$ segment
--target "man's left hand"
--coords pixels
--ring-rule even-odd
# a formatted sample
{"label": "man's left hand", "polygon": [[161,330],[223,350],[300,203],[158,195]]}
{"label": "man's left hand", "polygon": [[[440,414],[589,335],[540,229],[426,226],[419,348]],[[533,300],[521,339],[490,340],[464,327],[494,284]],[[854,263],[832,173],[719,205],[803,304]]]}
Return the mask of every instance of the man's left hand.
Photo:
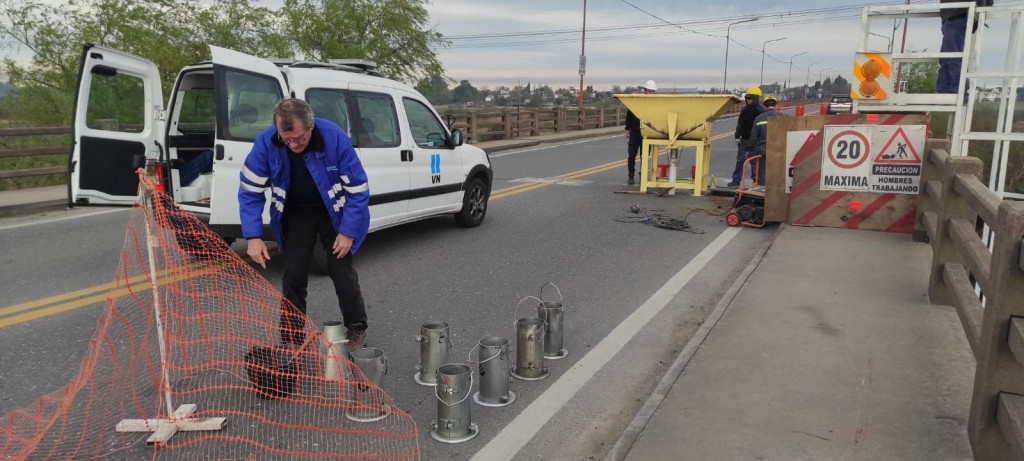
{"label": "man's left hand", "polygon": [[353,238],[340,234],[338,234],[333,244],[332,248],[332,252],[336,257],[338,259],[342,259],[348,253],[351,248],[353,242]]}

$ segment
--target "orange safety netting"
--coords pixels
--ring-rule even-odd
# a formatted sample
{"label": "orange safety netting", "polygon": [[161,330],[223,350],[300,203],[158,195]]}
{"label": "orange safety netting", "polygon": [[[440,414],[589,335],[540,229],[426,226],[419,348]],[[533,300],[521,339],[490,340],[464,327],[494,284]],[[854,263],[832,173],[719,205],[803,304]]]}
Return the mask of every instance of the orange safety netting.
{"label": "orange safety netting", "polygon": [[281,346],[280,312],[284,297],[231,249],[225,242],[191,214],[178,209],[150,178],[143,176],[139,202],[131,212],[114,285],[77,375],[65,387],[5,416],[0,423],[0,460],[133,459],[257,460],[336,459],[419,459],[418,429],[410,416],[399,410],[392,399],[345,357],[343,344],[331,345],[311,322],[306,322],[307,347],[298,349]]}

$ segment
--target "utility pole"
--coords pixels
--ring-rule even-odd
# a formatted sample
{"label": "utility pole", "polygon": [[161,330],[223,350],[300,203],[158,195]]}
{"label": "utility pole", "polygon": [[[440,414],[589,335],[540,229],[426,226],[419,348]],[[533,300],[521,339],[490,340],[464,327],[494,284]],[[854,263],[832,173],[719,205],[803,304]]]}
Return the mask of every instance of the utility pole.
{"label": "utility pole", "polygon": [[586,19],[586,8],[587,0],[583,0],[583,24],[581,40],[581,51],[579,61],[579,67],[580,81],[578,97],[578,121],[580,130],[584,130],[584,121],[585,121],[583,104],[584,84],[584,79],[586,63],[585,47]]}

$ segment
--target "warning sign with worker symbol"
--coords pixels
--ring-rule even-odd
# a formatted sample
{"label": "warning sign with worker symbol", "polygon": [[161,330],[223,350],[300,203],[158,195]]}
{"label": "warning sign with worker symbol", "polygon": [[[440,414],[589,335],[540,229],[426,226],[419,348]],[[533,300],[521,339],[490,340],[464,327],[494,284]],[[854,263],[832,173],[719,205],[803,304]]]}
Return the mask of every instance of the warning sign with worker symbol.
{"label": "warning sign with worker symbol", "polygon": [[833,126],[824,126],[824,136],[820,186],[820,190],[853,191],[866,191],[870,190],[869,179],[871,174],[872,138],[873,126],[867,125]]}
{"label": "warning sign with worker symbol", "polygon": [[919,193],[922,162],[920,153],[923,152],[926,134],[924,125],[880,125],[874,127],[874,144],[881,147],[873,155],[870,180],[870,192],[889,193],[914,194]]}

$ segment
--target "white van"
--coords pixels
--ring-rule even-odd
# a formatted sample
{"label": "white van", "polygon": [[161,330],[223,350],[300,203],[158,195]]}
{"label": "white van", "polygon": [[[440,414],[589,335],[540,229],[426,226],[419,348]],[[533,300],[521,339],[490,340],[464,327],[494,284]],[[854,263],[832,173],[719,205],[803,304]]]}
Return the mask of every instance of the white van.
{"label": "white van", "polygon": [[[449,129],[426,99],[408,85],[377,76],[367,61],[319,63],[297,62],[274,62],[211,45],[212,61],[187,66],[179,71],[165,110],[163,106],[160,73],[153,62],[112,49],[86,44],[83,51],[75,100],[73,132],[74,145],[69,164],[69,202],[73,205],[130,205],[136,200],[138,183],[135,167],[153,165],[160,181],[179,207],[196,214],[229,242],[241,236],[238,200],[239,172],[257,134],[272,123],[272,110],[283,97],[296,97],[309,102],[316,116],[333,121],[347,131],[370,181],[370,232],[399,224],[443,214],[454,214],[457,223],[468,228],[481,224],[486,212],[493,177],[488,156],[482,149],[464,144],[462,132]],[[265,238],[270,239],[269,214],[264,210]]]}

